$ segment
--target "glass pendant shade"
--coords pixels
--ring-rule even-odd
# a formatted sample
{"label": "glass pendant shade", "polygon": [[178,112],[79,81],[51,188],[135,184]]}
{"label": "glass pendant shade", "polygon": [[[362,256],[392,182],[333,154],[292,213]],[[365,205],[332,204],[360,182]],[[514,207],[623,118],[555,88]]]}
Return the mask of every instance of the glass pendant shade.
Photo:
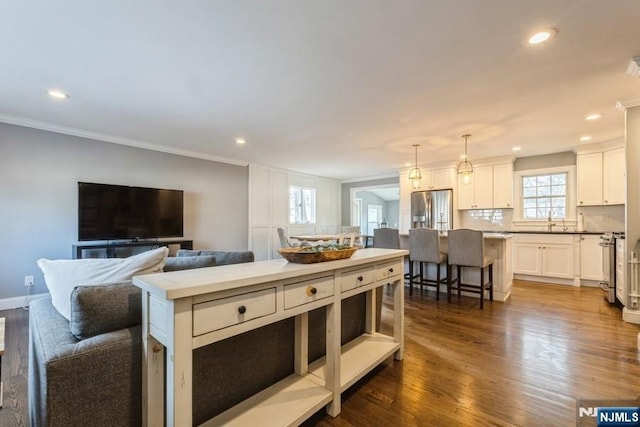
{"label": "glass pendant shade", "polygon": [[415,150],[415,166],[409,172],[408,178],[412,181],[412,185],[414,189],[418,188],[422,177],[421,172],[417,165],[417,149],[419,146],[419,144],[414,144],[413,146]]}
{"label": "glass pendant shade", "polygon": [[473,174],[473,167],[472,163],[468,160],[467,151],[467,140],[470,134],[466,134],[461,136],[465,139],[465,148],[464,161],[460,162],[457,167],[457,173],[461,179],[461,183],[466,185],[471,183]]}

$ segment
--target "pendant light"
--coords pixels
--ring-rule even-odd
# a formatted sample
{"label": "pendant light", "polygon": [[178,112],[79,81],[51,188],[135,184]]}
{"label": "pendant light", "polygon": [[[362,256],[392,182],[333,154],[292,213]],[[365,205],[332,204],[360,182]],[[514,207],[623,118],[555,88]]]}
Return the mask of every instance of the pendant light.
{"label": "pendant light", "polygon": [[408,178],[411,180],[413,189],[417,189],[419,187],[420,183],[422,177],[421,172],[417,165],[417,150],[419,146],[419,144],[413,144],[412,146],[414,147],[415,153],[415,166],[409,172]]}
{"label": "pendant light", "polygon": [[471,183],[472,178],[473,174],[473,167],[472,163],[468,160],[467,149],[468,138],[472,134],[465,134],[461,136],[465,139],[464,161],[460,162],[457,167],[457,173],[461,179],[461,183],[466,185]]}

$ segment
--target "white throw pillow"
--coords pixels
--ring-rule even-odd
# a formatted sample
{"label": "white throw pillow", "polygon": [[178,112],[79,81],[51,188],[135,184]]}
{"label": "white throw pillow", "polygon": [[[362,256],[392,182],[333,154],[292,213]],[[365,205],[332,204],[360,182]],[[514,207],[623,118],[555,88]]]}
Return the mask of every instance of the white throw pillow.
{"label": "white throw pillow", "polygon": [[162,247],[126,258],[122,258],[63,260],[38,259],[37,264],[44,274],[45,281],[52,298],[52,304],[66,319],[70,321],[70,299],[73,289],[77,286],[103,285],[131,280],[134,275],[162,272],[168,255],[168,248]]}

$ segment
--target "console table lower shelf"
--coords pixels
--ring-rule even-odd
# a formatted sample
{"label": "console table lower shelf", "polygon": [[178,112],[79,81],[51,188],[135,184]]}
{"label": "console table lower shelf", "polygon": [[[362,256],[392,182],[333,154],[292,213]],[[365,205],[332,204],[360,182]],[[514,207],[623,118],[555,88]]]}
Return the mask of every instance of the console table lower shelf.
{"label": "console table lower shelf", "polygon": [[[294,349],[294,373],[201,424],[205,426],[296,426],[324,407],[329,415],[337,416],[341,409],[341,393],[389,357],[401,360],[403,356],[404,326],[404,297],[403,274],[404,257],[409,251],[371,248],[358,251],[352,258],[317,264],[290,264],[281,260],[136,276],[134,282],[143,292],[143,425],[192,426],[192,390],[192,350],[288,318],[295,318]],[[341,346],[341,301],[357,294],[365,294],[366,305],[363,334]],[[326,356],[308,364],[309,328],[309,312],[319,308],[325,309]],[[393,331],[391,336],[376,332],[376,291],[384,285],[390,285],[393,296]],[[238,381],[243,381],[242,372],[238,372]],[[166,359],[164,368],[158,363]]]}

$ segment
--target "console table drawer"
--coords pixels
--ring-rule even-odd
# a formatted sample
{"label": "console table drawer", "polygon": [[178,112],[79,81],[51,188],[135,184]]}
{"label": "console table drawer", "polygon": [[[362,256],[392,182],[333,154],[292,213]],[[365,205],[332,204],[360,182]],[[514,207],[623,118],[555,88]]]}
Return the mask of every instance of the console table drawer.
{"label": "console table drawer", "polygon": [[325,277],[289,284],[284,286],[284,305],[285,309],[291,308],[315,301],[332,296],[334,293],[334,281],[333,276],[329,276]]}
{"label": "console table drawer", "polygon": [[260,317],[275,313],[276,311],[276,288],[269,288],[263,290],[205,302],[199,303],[193,305],[193,336],[197,336],[238,324]]}
{"label": "console table drawer", "polygon": [[344,292],[373,282],[375,276],[374,269],[371,267],[368,268],[360,269],[344,272],[340,274],[340,279],[341,291]]}
{"label": "console table drawer", "polygon": [[403,269],[403,262],[395,262],[391,263],[381,264],[376,265],[376,281],[383,281],[393,277],[402,275]]}

